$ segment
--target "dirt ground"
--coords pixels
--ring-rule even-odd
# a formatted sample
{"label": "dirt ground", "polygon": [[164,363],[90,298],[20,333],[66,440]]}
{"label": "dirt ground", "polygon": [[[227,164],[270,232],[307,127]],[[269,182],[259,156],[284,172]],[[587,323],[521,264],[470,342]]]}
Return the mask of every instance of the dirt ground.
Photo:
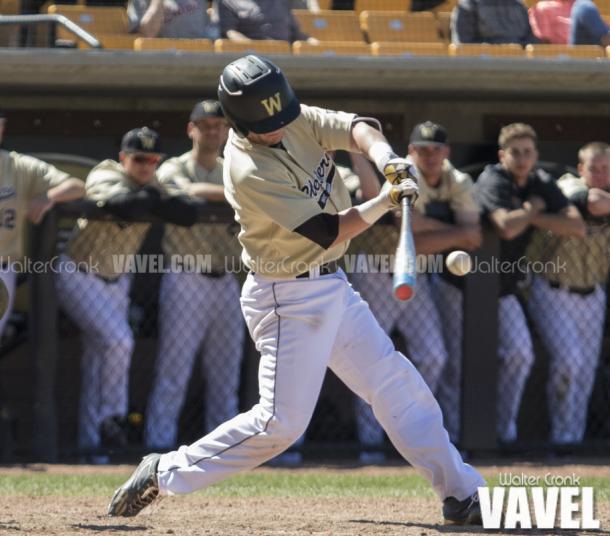
{"label": "dirt ground", "polygon": [[[417,536],[447,534],[481,533],[482,529],[446,527],[440,524],[440,504],[434,499],[385,498],[381,499],[290,497],[225,498],[191,495],[164,499],[135,518],[126,520],[106,517],[105,512],[109,497],[67,497],[57,496],[43,497],[3,496],[0,500],[0,535],[72,536],[125,534],[146,536],[179,535],[281,536],[304,535],[342,536],[347,535],[394,535]],[[507,467],[490,466],[481,469],[485,476],[495,476],[499,473],[538,475],[547,474],[610,477],[610,465],[579,465],[545,466],[523,465]],[[85,466],[37,466],[33,467],[0,467],[0,476],[31,471],[46,471],[50,473],[91,475],[103,473],[129,474],[132,466],[95,467]],[[325,472],[336,472],[368,475],[390,475],[411,474],[411,468],[389,466],[348,469],[324,468]],[[610,501],[598,502],[596,512],[602,528],[596,534],[610,534]],[[538,531],[512,530],[505,534],[560,534],[562,531]],[[321,472],[319,467],[290,469],[291,473]],[[258,471],[277,471],[281,469],[262,468]],[[563,531],[565,534],[574,535],[579,531]],[[505,532],[491,531],[497,535]]]}

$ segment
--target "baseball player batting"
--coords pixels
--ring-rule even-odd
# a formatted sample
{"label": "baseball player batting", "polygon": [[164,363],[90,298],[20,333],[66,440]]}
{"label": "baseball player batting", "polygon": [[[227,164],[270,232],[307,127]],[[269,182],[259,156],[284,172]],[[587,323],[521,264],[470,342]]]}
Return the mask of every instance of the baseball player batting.
{"label": "baseball player batting", "polygon": [[[259,372],[259,402],[248,411],[227,422],[193,444],[173,452],[147,455],[127,482],[116,491],[107,510],[110,516],[134,516],[158,496],[189,493],[261,464],[288,448],[304,431],[310,420],[328,367],[370,405],[397,450],[430,481],[442,502],[445,521],[462,524],[481,523],[476,489],[485,482],[476,470],[464,463],[443,429],[440,409],[428,387],[409,360],[398,352],[337,264],[349,245],[349,240],[370,227],[389,210],[400,206],[402,196],[417,196],[417,184],[410,178],[411,166],[396,155],[381,132],[378,120],[302,105],[279,68],[267,60],[250,54],[229,64],[222,73],[218,93],[225,115],[232,127],[225,150],[224,177],[225,193],[241,226],[242,260],[251,269],[242,290],[242,312],[261,357]],[[377,197],[352,208],[347,188],[337,176],[329,151],[338,149],[366,153],[380,171],[400,170],[403,180],[394,185],[386,184]]]}

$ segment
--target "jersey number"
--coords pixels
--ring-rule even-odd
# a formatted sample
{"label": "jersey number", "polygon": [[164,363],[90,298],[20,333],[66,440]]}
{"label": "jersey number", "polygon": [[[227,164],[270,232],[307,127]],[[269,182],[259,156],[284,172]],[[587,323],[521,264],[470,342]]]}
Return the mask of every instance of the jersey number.
{"label": "jersey number", "polygon": [[16,209],[7,208],[0,210],[0,227],[9,228],[7,229],[12,229],[15,227]]}

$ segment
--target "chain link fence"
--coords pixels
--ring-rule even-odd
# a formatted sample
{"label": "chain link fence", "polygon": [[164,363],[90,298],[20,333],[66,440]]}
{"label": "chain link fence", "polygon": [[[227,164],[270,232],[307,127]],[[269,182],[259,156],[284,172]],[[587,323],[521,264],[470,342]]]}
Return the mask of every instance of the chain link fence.
{"label": "chain link fence", "polygon": [[[180,228],[158,221],[127,223],[110,220],[86,200],[62,209],[58,225],[48,217],[34,245],[54,259],[55,269],[50,278],[36,274],[29,278],[33,289],[29,334],[35,361],[33,441],[57,446],[56,457],[102,461],[155,449],[169,449],[191,441],[256,402],[258,356],[244,325],[239,307],[239,289],[246,274],[240,263],[233,213],[225,207],[202,206],[201,222],[192,228]],[[500,297],[481,289],[499,277],[480,266],[484,258],[480,252],[474,256],[475,272],[460,280],[446,273],[443,255],[420,256],[416,297],[409,303],[396,302],[391,296],[391,271],[399,227],[389,216],[354,241],[343,262],[346,273],[399,349],[413,361],[439,400],[451,438],[466,450],[502,449],[507,452],[536,448],[570,447],[581,452],[610,445],[610,333],[607,316],[607,272],[610,247],[610,227],[607,220],[589,222],[587,239],[561,239],[549,233],[536,233],[518,270],[524,273],[518,294]],[[306,459],[329,455],[359,455],[362,461],[377,462],[395,453],[371,411],[329,372],[310,426],[295,450]],[[95,250],[105,255],[103,267],[79,251],[77,219],[84,216],[109,231],[95,233]],[[473,439],[472,430],[486,426],[472,415],[496,406],[492,445]],[[131,229],[138,243],[137,254],[124,254],[109,247],[115,232]],[[497,335],[478,328],[476,314],[497,310]],[[590,288],[579,288],[569,281],[576,271],[591,280]],[[483,250],[498,240],[488,229]],[[497,387],[488,371],[496,369]]]}

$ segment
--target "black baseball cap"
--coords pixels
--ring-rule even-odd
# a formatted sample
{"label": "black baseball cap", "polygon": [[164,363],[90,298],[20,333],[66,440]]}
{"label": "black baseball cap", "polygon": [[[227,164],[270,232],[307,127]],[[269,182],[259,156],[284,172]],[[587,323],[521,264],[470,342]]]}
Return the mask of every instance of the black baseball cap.
{"label": "black baseball cap", "polygon": [[196,122],[202,119],[210,117],[223,118],[224,116],[221,106],[219,102],[215,100],[204,100],[204,101],[197,103],[194,107],[190,115],[190,122]]}
{"label": "black baseball cap", "polygon": [[155,131],[147,127],[132,129],[124,135],[121,144],[121,151],[128,153],[141,153],[162,154],[159,134]]}
{"label": "black baseball cap", "polygon": [[446,129],[440,125],[427,120],[426,122],[420,123],[415,126],[411,134],[409,143],[414,146],[435,145],[446,145],[448,142],[448,135]]}

